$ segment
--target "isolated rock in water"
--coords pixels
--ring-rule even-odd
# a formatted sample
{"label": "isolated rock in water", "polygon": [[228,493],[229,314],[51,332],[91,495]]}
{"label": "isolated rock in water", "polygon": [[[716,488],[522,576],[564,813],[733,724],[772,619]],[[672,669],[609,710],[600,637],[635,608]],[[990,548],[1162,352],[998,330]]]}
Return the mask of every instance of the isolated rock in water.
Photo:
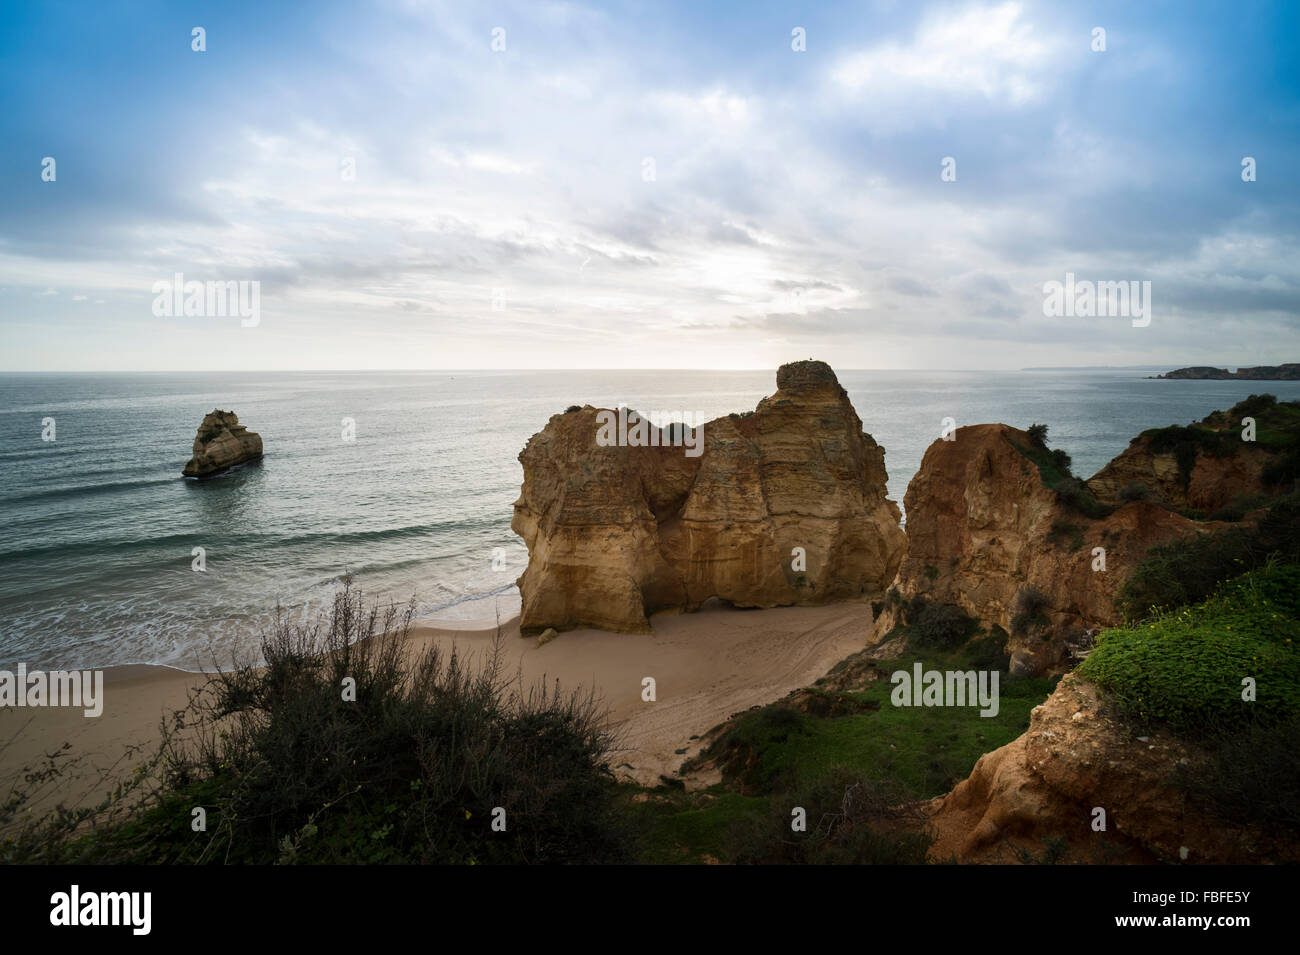
{"label": "isolated rock in water", "polygon": [[905,546],[897,505],[887,499],[884,450],[869,436],[829,365],[806,360],[779,368],[776,391],[752,412],[703,423],[699,455],[691,457],[682,446],[663,446],[670,429],[656,430],[659,446],[604,446],[597,441],[602,411],[590,406],[554,416],[519,454],[525,477],[511,526],[527,543],[530,563],[518,581],[522,597],[521,630],[528,634],[586,626],[626,632],[647,632],[649,612],[672,609],[692,611],[714,596],[744,608],[796,605],[879,597],[896,572]]}
{"label": "isolated rock in water", "polygon": [[182,472],[186,477],[209,477],[236,465],[261,458],[263,454],[263,444],[260,436],[239,423],[237,415],[233,412],[215,410],[205,416],[198,430],[193,447],[193,456],[188,462]]}
{"label": "isolated rock in water", "polygon": [[1071,665],[1070,645],[1086,643],[1086,631],[1120,622],[1113,600],[1118,588],[1151,546],[1216,526],[1198,523],[1146,501],[1133,501],[1102,517],[1088,518],[1046,486],[1036,463],[1025,454],[1038,450],[1028,433],[999,423],[958,428],[951,441],[936,440],[928,450],[905,495],[907,553],[872,632],[872,643],[884,643],[896,625],[917,622],[924,604],[948,604],[979,620],[987,628],[998,627],[1007,632],[1013,672],[1020,674],[1059,672]]}

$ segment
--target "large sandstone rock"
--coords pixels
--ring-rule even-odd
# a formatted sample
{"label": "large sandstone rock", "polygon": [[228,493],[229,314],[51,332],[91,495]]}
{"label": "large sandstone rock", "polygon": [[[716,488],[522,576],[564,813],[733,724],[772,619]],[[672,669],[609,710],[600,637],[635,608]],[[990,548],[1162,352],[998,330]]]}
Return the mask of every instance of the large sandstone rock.
{"label": "large sandstone rock", "polygon": [[[1037,466],[1019,450],[1033,445],[1028,433],[999,423],[958,428],[952,441],[937,440],[930,446],[905,495],[907,550],[890,595],[873,629],[873,641],[884,642],[915,598],[956,605],[988,627],[996,625],[1008,632],[1013,672],[1031,674],[1058,672],[1068,667],[1070,643],[1083,643],[1085,632],[1120,622],[1113,600],[1117,589],[1152,545],[1214,526],[1197,523],[1146,501],[1130,502],[1102,519],[1089,519],[1068,506],[1041,480]],[[1038,620],[1031,626],[1013,626],[1022,594],[1039,594]],[[1105,570],[1094,569],[1096,547],[1104,548]]]}
{"label": "large sandstone rock", "polygon": [[[1027,732],[1010,743],[979,758],[970,776],[947,795],[932,800],[926,809],[937,840],[930,851],[933,859],[969,862],[1015,862],[1014,849],[1041,854],[1045,839],[1064,839],[1070,850],[1070,862],[1179,862],[1225,864],[1297,861],[1297,845],[1280,846],[1248,827],[1212,817],[1188,805],[1186,795],[1174,784],[1180,766],[1193,773],[1204,755],[1191,744],[1159,729],[1137,737],[1131,725],[1102,701],[1094,685],[1072,674],[1065,676],[1050,697],[1033,711]],[[1106,831],[1093,831],[1096,807],[1106,811]]]}
{"label": "large sandstone rock", "polygon": [[237,415],[233,412],[215,410],[205,416],[198,430],[193,446],[193,455],[183,469],[183,475],[189,477],[209,477],[242,463],[261,458],[263,454],[263,444],[260,436],[239,423]]}
{"label": "large sandstone rock", "polygon": [[[743,607],[768,607],[878,597],[895,575],[905,544],[897,505],[885,498],[884,450],[867,433],[829,365],[809,360],[780,367],[775,394],[759,403],[756,412],[724,417],[703,424],[703,454],[689,457],[682,447],[601,446],[597,441],[599,410],[590,406],[553,417],[519,454],[525,477],[511,525],[529,547],[529,565],[518,581],[522,597],[521,630],[526,633],[586,626],[626,632],[648,631],[647,614],[666,609],[694,610],[714,596]],[[805,561],[797,567],[793,549],[802,547]]]}

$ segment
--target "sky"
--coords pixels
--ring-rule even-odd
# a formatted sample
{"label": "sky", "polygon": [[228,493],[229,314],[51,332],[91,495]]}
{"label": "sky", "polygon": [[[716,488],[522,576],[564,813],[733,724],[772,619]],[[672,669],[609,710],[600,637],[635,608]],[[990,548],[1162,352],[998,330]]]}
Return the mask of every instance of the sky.
{"label": "sky", "polygon": [[[1255,2],[1051,3],[1047,2],[655,3],[274,2],[5,3],[0,26],[0,371],[93,371],[447,368],[765,368],[811,356],[840,368],[999,369],[1059,365],[1248,365],[1300,360],[1300,4]],[[1150,282],[1148,321],[1117,315],[1047,314],[1045,284],[1075,282]],[[231,316],[197,295],[198,314],[165,314],[159,289],[183,282],[257,283],[257,313]]]}

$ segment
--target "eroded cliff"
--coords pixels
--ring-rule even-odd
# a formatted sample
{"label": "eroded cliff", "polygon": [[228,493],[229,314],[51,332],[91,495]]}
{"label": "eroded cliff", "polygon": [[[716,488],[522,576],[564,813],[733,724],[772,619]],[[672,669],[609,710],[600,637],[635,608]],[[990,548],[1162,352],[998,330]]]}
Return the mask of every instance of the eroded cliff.
{"label": "eroded cliff", "polygon": [[667,609],[694,610],[714,596],[740,607],[769,607],[879,597],[895,575],[905,546],[897,505],[887,499],[884,451],[867,433],[829,365],[808,360],[780,367],[775,392],[750,413],[719,418],[701,425],[702,452],[693,456],[669,442],[666,427],[650,447],[597,441],[610,412],[588,406],[553,416],[519,455],[525,476],[511,526],[527,544],[530,563],[518,582],[522,597],[521,630],[532,635],[551,626],[559,630],[586,626],[619,631],[646,631],[649,613]]}

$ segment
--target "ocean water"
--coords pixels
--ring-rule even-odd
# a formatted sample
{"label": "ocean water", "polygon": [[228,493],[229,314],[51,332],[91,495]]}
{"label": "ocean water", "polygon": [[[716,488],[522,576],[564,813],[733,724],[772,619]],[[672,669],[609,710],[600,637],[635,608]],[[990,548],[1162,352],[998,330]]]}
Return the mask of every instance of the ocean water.
{"label": "ocean water", "polygon": [[[328,604],[341,574],[350,573],[366,592],[404,602],[414,597],[420,617],[443,622],[511,617],[520,604],[514,581],[526,564],[526,550],[509,526],[522,475],[516,454],[551,415],[574,403],[700,413],[708,417],[748,410],[775,389],[775,371],[489,372],[0,374],[0,663],[64,668],[150,663],[200,670],[250,648],[277,605],[300,619]],[[1075,474],[1090,476],[1144,428],[1188,422],[1259,391],[1300,399],[1300,382],[1144,381],[1150,371],[950,372],[838,372],[867,430],[887,449],[890,495],[898,501],[946,416],[961,426],[990,421],[1049,424],[1049,444],[1073,455]],[[265,441],[264,461],[200,483],[180,477],[201,417],[215,408],[232,410]],[[55,441],[41,440],[45,418],[54,418]],[[205,550],[206,572],[192,569],[196,547]],[[355,440],[343,440],[344,418],[355,421]],[[495,550],[504,554],[505,569],[494,569]]]}

